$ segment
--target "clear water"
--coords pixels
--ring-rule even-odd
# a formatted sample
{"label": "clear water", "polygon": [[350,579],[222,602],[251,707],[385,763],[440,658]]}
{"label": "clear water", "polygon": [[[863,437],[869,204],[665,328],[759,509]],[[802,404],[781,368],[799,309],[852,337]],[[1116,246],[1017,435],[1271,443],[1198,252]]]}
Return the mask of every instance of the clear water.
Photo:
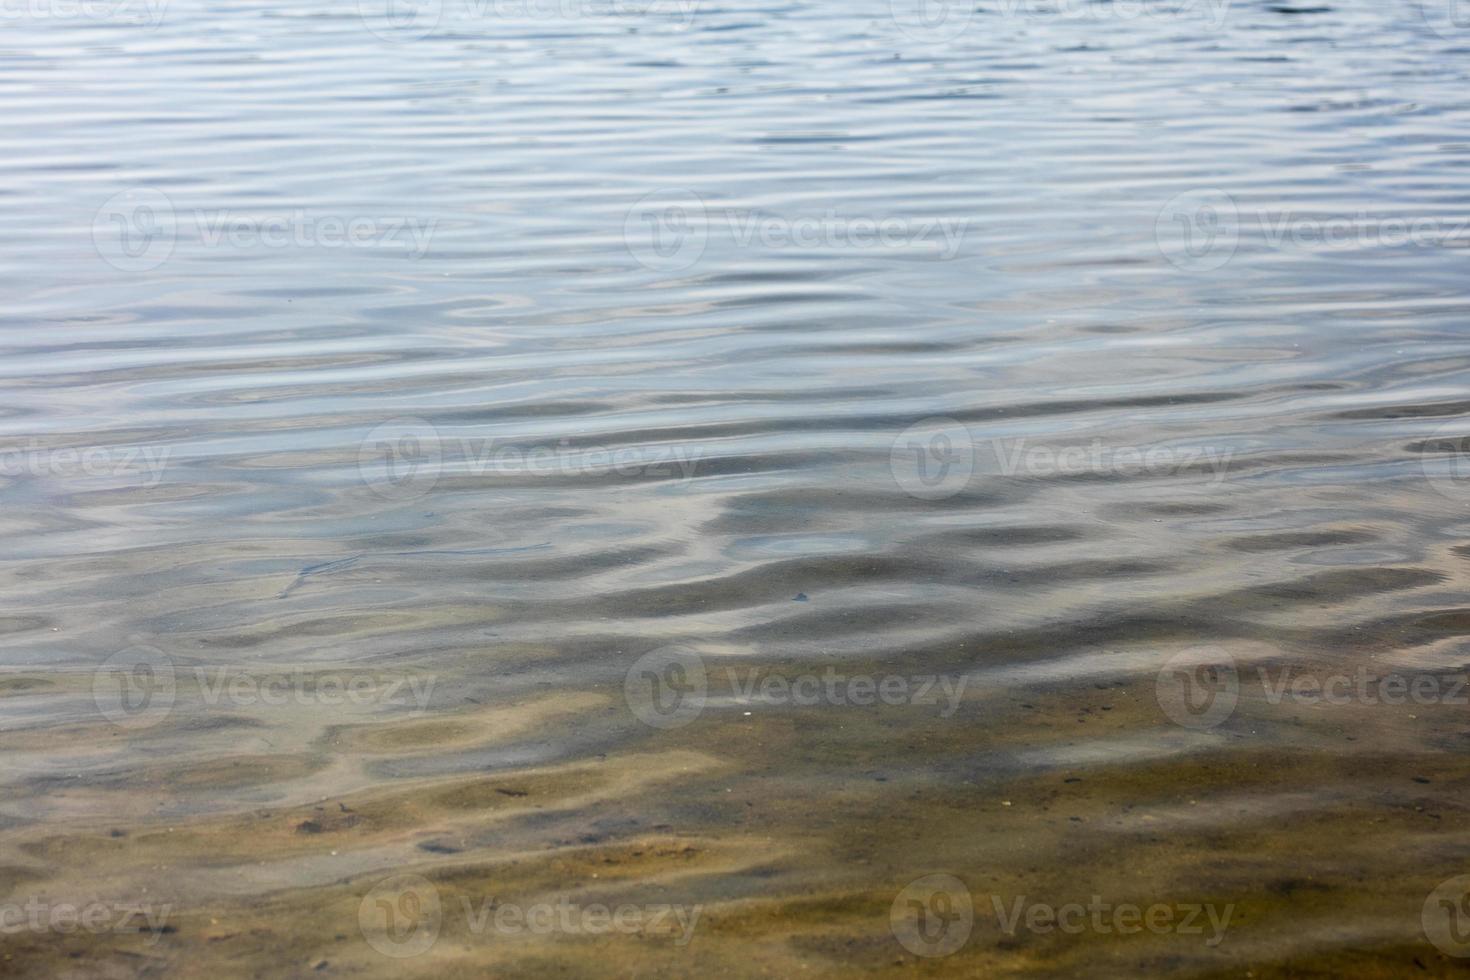
{"label": "clear water", "polygon": [[[40,909],[0,940],[7,969],[22,975],[852,975],[1414,975],[1450,972],[1463,952],[1469,767],[1465,700],[1469,421],[1470,19],[1448,0],[1115,3],[697,2],[445,0],[389,10],[366,5],[32,0],[5,7],[0,45],[0,735],[0,909]],[[1169,926],[1129,931],[1109,913],[1067,930],[1010,911],[1093,903],[1169,908]],[[545,930],[482,913],[559,902],[574,911]],[[106,928],[64,928],[65,905],[102,908]],[[589,908],[634,909],[609,927]],[[114,930],[126,905],[153,915]]]}

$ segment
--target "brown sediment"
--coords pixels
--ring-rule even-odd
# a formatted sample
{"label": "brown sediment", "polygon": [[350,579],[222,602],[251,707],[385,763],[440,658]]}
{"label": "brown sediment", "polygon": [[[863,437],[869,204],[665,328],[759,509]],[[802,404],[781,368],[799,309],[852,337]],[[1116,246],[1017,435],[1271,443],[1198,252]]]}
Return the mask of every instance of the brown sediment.
{"label": "brown sediment", "polygon": [[338,752],[370,754],[395,754],[431,751],[444,752],[536,731],[537,727],[565,721],[570,717],[609,704],[610,698],[593,692],[568,692],[534,699],[515,706],[498,706],[492,710],[463,710],[452,715],[430,718],[332,727],[323,735],[323,744]]}
{"label": "brown sediment", "polygon": [[[676,732],[642,731],[630,747],[601,756],[486,773],[413,779],[313,802],[116,828],[106,819],[56,835],[39,826],[6,832],[14,889],[44,881],[49,895],[120,894],[144,885],[154,900],[178,902],[164,935],[7,938],[4,951],[24,974],[61,968],[76,956],[100,970],[162,970],[181,976],[288,969],[326,975],[632,974],[758,976],[884,974],[1020,976],[1115,975],[1165,970],[1191,976],[1286,975],[1337,963],[1344,942],[1366,952],[1364,976],[1408,966],[1427,975],[1451,975],[1455,966],[1417,937],[1419,904],[1469,853],[1470,764],[1435,745],[1464,726],[1448,707],[1425,708],[1417,728],[1361,706],[1315,711],[1242,698],[1241,716],[1214,733],[1187,733],[1169,725],[1151,695],[1152,678],[1123,675],[1082,687],[971,691],[950,718],[904,706],[835,712],[771,706],[719,710]],[[493,743],[568,723],[607,701],[600,691],[425,718],[334,727],[319,745],[357,762]],[[1114,903],[1207,905],[1231,909],[1225,941],[1207,946],[1205,936],[1005,934],[993,902],[1085,903],[1096,894]],[[676,947],[672,935],[507,935],[471,930],[472,910],[562,899],[580,904],[679,903],[702,910],[692,943]],[[945,960],[918,958],[893,943],[889,907],[910,879],[929,870],[956,874],[975,896],[974,938]],[[420,874],[435,887],[445,913],[432,950],[399,962],[369,947],[358,925],[359,910],[373,886],[396,874]],[[229,759],[139,770],[170,794],[239,783]],[[1289,729],[1296,748],[1287,754],[1252,739],[1252,725]],[[1407,845],[1446,870],[1405,872],[1396,856]]]}

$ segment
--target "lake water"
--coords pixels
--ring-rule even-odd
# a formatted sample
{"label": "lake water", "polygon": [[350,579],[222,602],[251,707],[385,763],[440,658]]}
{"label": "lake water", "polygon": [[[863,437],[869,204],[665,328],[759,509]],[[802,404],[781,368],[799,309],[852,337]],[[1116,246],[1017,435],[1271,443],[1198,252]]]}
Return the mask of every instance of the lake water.
{"label": "lake water", "polygon": [[1256,976],[1447,976],[1470,951],[1470,603],[1470,85],[1470,11],[1449,0],[788,1],[424,0],[415,6],[177,0],[16,0],[0,10],[0,596],[0,973],[30,976]]}

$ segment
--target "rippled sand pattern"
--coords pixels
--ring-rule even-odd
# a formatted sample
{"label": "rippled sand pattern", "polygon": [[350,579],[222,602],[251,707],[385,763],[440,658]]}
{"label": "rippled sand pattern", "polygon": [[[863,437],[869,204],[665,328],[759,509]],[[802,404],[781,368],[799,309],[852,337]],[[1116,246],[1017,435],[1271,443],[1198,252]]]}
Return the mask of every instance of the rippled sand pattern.
{"label": "rippled sand pattern", "polygon": [[[1470,21],[1449,2],[938,2],[617,2],[267,3],[26,0],[0,28],[0,821],[0,976],[996,976],[1385,977],[1459,975],[1470,959],[1470,649],[1470,298]],[[1066,921],[1065,905],[1162,907],[1156,929],[1104,914]]]}

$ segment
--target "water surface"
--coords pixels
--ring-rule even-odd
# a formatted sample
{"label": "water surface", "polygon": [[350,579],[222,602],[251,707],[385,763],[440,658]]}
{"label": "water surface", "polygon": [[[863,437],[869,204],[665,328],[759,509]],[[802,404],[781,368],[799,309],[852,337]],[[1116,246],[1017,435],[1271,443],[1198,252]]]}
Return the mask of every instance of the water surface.
{"label": "water surface", "polygon": [[[43,923],[0,936],[6,971],[35,976],[545,975],[1400,976],[1455,972],[1464,887],[1434,888],[1470,870],[1467,657],[1470,184],[1469,34],[1448,3],[934,4],[894,3],[430,4],[389,17],[370,3],[130,2],[8,15],[0,45],[0,534],[0,905],[41,904]],[[1231,910],[1225,931],[1007,928],[996,908],[1093,901]],[[517,929],[481,911],[552,903],[640,910],[620,928]],[[59,903],[150,911],[156,928],[61,929]],[[653,908],[699,909],[688,933]]]}

